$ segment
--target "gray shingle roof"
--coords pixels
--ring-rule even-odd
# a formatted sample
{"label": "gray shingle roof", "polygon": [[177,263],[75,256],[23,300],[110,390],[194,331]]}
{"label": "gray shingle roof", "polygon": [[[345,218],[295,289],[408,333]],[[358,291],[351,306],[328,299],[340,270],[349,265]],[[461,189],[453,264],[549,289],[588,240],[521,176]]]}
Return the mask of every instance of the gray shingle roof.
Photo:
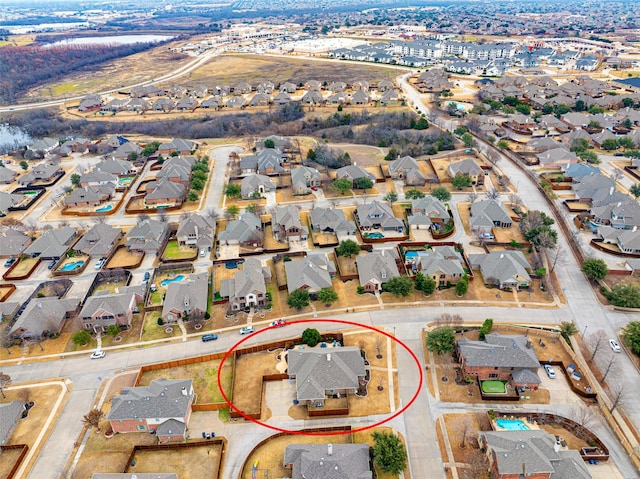
{"label": "gray shingle roof", "polygon": [[354,181],[359,178],[364,177],[368,178],[375,182],[375,176],[367,171],[361,167],[356,165],[349,165],[344,167],[340,168],[336,171],[337,178],[346,178],[350,179]]}
{"label": "gray shingle roof", "polygon": [[276,225],[283,227],[286,231],[293,227],[295,227],[301,230],[302,226],[298,208],[294,205],[288,205],[284,206],[276,206],[273,216],[274,228]]}
{"label": "gray shingle roof", "polygon": [[132,228],[126,235],[126,246],[129,248],[134,248],[141,249],[145,251],[157,251],[165,240],[168,232],[168,224],[152,219],[147,219]]}
{"label": "gray shingle roof", "polygon": [[457,174],[474,176],[475,175],[483,175],[483,170],[472,158],[468,158],[463,160],[453,163],[449,166],[449,172],[453,177]]}
{"label": "gray shingle roof", "polygon": [[400,219],[395,217],[391,208],[387,204],[374,201],[372,203],[358,206],[356,210],[360,225],[364,227],[371,227],[375,225],[381,225],[381,227],[385,229],[390,228],[404,228],[404,222]]}
{"label": "gray shingle roof", "polygon": [[243,198],[249,198],[253,193],[261,191],[260,190],[261,185],[265,191],[276,190],[276,185],[268,176],[257,174],[251,174],[251,175],[244,177],[241,182],[241,194]]}
{"label": "gray shingle roof", "polygon": [[208,285],[208,273],[201,273],[199,274],[191,274],[188,280],[184,280],[180,282],[173,282],[168,285],[165,298],[163,305],[162,316],[165,316],[173,311],[188,312],[195,310],[207,311]]}
{"label": "gray shingle roof", "polygon": [[353,234],[356,232],[356,227],[354,221],[347,221],[346,217],[343,210],[334,208],[315,208],[310,211],[310,216],[312,228],[322,231],[332,230],[334,232],[339,233],[345,232]]}
{"label": "gray shingle roof", "polygon": [[19,255],[26,247],[31,242],[31,238],[25,234],[17,230],[9,228],[0,230],[0,256],[10,256]]}
{"label": "gray shingle roof", "polygon": [[466,365],[472,367],[482,367],[486,366],[499,367],[506,367],[535,369],[540,367],[534,348],[526,345],[531,342],[526,336],[512,335],[503,335],[496,333],[490,333],[485,336],[485,341],[475,341],[464,338],[460,339],[457,343],[460,353],[464,358]]}
{"label": "gray shingle roof", "polygon": [[266,294],[266,289],[264,271],[259,260],[253,260],[249,259],[244,262],[242,270],[237,271],[233,279],[228,279],[221,282],[221,292],[222,297],[227,297],[231,300],[244,297],[251,292],[258,292]]}
{"label": "gray shingle roof", "polygon": [[85,318],[90,317],[98,311],[103,310],[112,313],[114,316],[118,314],[125,314],[129,312],[129,305],[131,304],[133,293],[122,293],[118,294],[107,294],[88,297],[78,316]]}
{"label": "gray shingle roof", "polygon": [[123,388],[120,394],[112,399],[111,409],[107,417],[108,420],[118,420],[155,418],[183,418],[187,414],[190,403],[193,398],[192,379],[159,379],[151,382],[149,386],[141,387]]}
{"label": "gray shingle roof", "polygon": [[249,212],[244,212],[238,219],[228,222],[225,231],[220,232],[219,239],[221,241],[236,241],[243,242],[254,241],[260,243],[262,242],[263,234],[261,230],[262,226],[262,223],[259,217]]}
{"label": "gray shingle roof", "polygon": [[394,250],[388,249],[389,250],[376,251],[366,254],[361,254],[356,257],[356,263],[358,271],[359,279],[361,285],[371,282],[378,284],[383,284],[393,277],[400,276],[395,260],[396,254]]}
{"label": "gray shingle roof", "polygon": [[512,220],[508,212],[504,206],[499,200],[489,199],[490,200],[481,201],[473,203],[471,207],[471,213],[470,224],[473,226],[486,226],[488,219],[492,227],[495,223],[506,224],[506,223],[511,224]]}
{"label": "gray shingle roof", "polygon": [[520,283],[516,277],[520,277],[528,282],[531,280],[527,270],[532,268],[521,251],[504,251],[502,252],[494,252],[487,254],[473,254],[469,255],[469,261],[472,267],[479,267],[486,283],[494,280],[501,284]]}
{"label": "gray shingle roof", "polygon": [[44,231],[42,235],[26,248],[25,254],[32,256],[38,256],[46,258],[59,258],[66,252],[76,234],[76,230],[68,226],[57,229]]}
{"label": "gray shingle roof", "polygon": [[304,288],[312,294],[323,288],[332,287],[331,274],[335,274],[335,265],[327,258],[326,254],[313,254],[299,260],[290,261],[284,263],[289,294],[300,288]]}
{"label": "gray shingle roof", "polygon": [[296,378],[297,400],[317,400],[324,399],[329,390],[358,388],[359,383],[358,378],[365,376],[365,369],[364,360],[358,347],[351,346],[347,347],[324,349],[296,349],[288,351],[288,374]]}
{"label": "gray shingle roof", "polygon": [[15,400],[8,403],[0,404],[0,445],[6,444],[8,441],[15,426],[20,419],[21,415],[24,410],[24,405],[19,401]]}
{"label": "gray shingle roof", "polygon": [[430,218],[434,218],[446,220],[451,219],[445,205],[440,200],[430,195],[421,198],[412,200],[412,211],[414,215],[418,212],[422,212]]}
{"label": "gray shingle roof", "polygon": [[98,223],[93,227],[74,245],[74,250],[83,252],[92,256],[101,256],[106,255],[114,248],[116,241],[122,233],[122,229],[114,227],[105,223]]}
{"label": "gray shingle roof", "polygon": [[49,331],[53,333],[59,332],[65,319],[67,313],[75,310],[78,306],[79,300],[75,299],[60,299],[57,297],[46,297],[44,298],[35,298],[30,301],[11,329],[12,334],[18,334],[24,337],[37,337],[42,335],[44,331]]}
{"label": "gray shingle roof", "polygon": [[369,448],[368,444],[304,444],[300,445],[292,444],[286,447],[283,461],[285,465],[292,464],[292,479],[371,479],[372,475],[370,467]]}

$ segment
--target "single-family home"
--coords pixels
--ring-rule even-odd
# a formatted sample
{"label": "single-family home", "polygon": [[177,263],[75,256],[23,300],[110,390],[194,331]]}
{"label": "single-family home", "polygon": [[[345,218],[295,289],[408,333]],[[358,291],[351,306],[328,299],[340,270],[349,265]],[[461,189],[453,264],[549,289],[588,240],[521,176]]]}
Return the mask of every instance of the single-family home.
{"label": "single-family home", "polygon": [[459,339],[456,343],[456,353],[464,376],[474,377],[481,381],[488,380],[508,380],[517,391],[531,390],[537,390],[541,382],[537,373],[540,366],[536,353],[530,338],[523,335],[503,335],[496,333],[486,334],[484,341],[476,341],[465,338]]}
{"label": "single-family home", "polygon": [[282,164],[286,156],[281,151],[271,148],[266,148],[258,151],[256,154],[241,158],[240,163],[240,168],[243,174],[259,173],[267,175],[276,174],[284,171]]}
{"label": "single-family home", "polygon": [[284,206],[276,206],[272,219],[272,227],[274,236],[277,241],[306,241],[308,233],[308,228],[302,225],[298,208],[294,205],[288,205]]}
{"label": "single-family home", "polygon": [[305,104],[309,104],[318,105],[323,103],[323,95],[318,91],[313,90],[305,92],[300,101]]}
{"label": "single-family home", "polygon": [[107,416],[112,430],[116,433],[143,432],[154,433],[160,442],[182,440],[186,438],[188,424],[194,399],[194,392],[191,379],[158,379],[151,382],[148,386],[123,388],[120,393],[111,400],[111,407]]}
{"label": "single-family home", "polygon": [[74,244],[73,249],[75,252],[92,256],[104,258],[109,257],[114,250],[120,239],[123,235],[122,229],[110,225],[105,223],[97,223],[86,233],[82,237],[79,241]]}
{"label": "single-family home", "polygon": [[505,228],[510,228],[512,225],[512,219],[503,204],[497,199],[490,199],[482,201],[476,202],[471,205],[470,216],[470,223],[472,232],[476,233],[482,238],[494,239],[492,231],[494,227]]}
{"label": "single-family home", "polygon": [[291,170],[292,187],[294,195],[305,195],[311,193],[311,188],[314,187],[316,188],[320,186],[321,182],[321,174],[317,169],[305,166],[301,166]]}
{"label": "single-family home", "polygon": [[58,259],[64,255],[70,247],[76,237],[77,233],[75,229],[69,226],[65,226],[60,228],[43,231],[42,235],[38,238],[25,249],[24,254],[31,257],[39,257],[44,260],[49,259]]}
{"label": "single-family home", "polygon": [[412,214],[407,218],[411,229],[421,229],[430,228],[432,224],[440,224],[449,222],[452,219],[446,206],[438,199],[430,195],[422,198],[412,200]]}
{"label": "single-family home", "polygon": [[145,207],[153,208],[178,206],[182,204],[188,187],[181,183],[174,182],[167,178],[163,178],[158,181],[152,181],[147,184],[147,192],[144,198]]}
{"label": "single-family home", "polygon": [[558,148],[553,148],[542,152],[536,155],[537,158],[540,165],[549,168],[558,168],[565,167],[568,165],[576,163],[579,161],[578,157],[572,152],[562,147]]}
{"label": "single-family home", "polygon": [[508,288],[528,288],[531,284],[531,278],[528,272],[531,270],[531,266],[521,251],[504,251],[485,254],[472,254],[468,256],[470,264],[473,269],[479,268],[484,279],[485,284],[493,284],[501,289]]}
{"label": "single-family home", "polygon": [[285,449],[283,465],[286,469],[291,470],[291,479],[326,479],[330,478],[351,479],[369,479],[373,478],[371,461],[368,444],[288,444]]}
{"label": "single-family home", "polygon": [[187,246],[194,247],[201,250],[203,249],[210,250],[212,246],[215,233],[215,220],[196,214],[190,214],[187,218],[180,221],[176,234],[176,238],[181,246]]}
{"label": "single-family home", "polygon": [[117,147],[115,151],[111,152],[108,156],[115,159],[127,160],[135,156],[136,157],[142,154],[143,150],[140,146],[135,143],[131,142],[126,142],[121,145]]}
{"label": "single-family home", "polygon": [[483,431],[479,433],[478,442],[481,451],[485,452],[490,464],[491,477],[498,479],[511,479],[523,477],[529,477],[539,479],[591,479],[592,476],[579,452],[562,445],[559,437],[542,430],[496,431]]}
{"label": "single-family home", "polygon": [[61,299],[57,297],[32,298],[14,323],[9,327],[9,331],[12,338],[19,339],[27,339],[40,338],[46,335],[50,335],[60,333],[65,321],[77,312],[81,302],[77,299]]}
{"label": "single-family home", "polygon": [[184,97],[179,100],[175,105],[175,109],[179,111],[189,111],[193,112],[199,105],[198,101],[191,97]]}
{"label": "single-family home", "polygon": [[294,94],[296,93],[297,87],[294,83],[288,82],[286,82],[281,85],[279,90],[281,93]]}
{"label": "single-family home", "polygon": [[198,144],[192,141],[177,138],[172,140],[169,142],[160,144],[157,151],[158,155],[160,155],[164,157],[169,156],[176,151],[180,155],[191,155],[193,151],[198,148]]}
{"label": "single-family home", "polygon": [[154,96],[161,96],[167,93],[166,92],[153,85],[148,85],[144,86],[137,86],[132,88],[129,95],[133,98],[149,97]]}
{"label": "single-family home", "polygon": [[0,231],[0,257],[8,257],[20,255],[31,242],[31,237],[20,231],[10,228],[2,228]]}
{"label": "single-family home", "polygon": [[20,206],[23,202],[25,198],[22,194],[16,194],[0,191],[0,216],[5,216],[16,207]]}
{"label": "single-family home", "polygon": [[24,405],[21,401],[16,400],[9,402],[0,404],[0,445],[4,445],[8,443],[13,432],[20,419],[22,418],[22,414],[25,410]]}
{"label": "single-family home", "polygon": [[250,257],[242,264],[243,268],[235,273],[234,277],[230,279],[222,279],[220,286],[220,294],[223,299],[228,299],[232,310],[236,311],[250,307],[255,307],[257,308],[266,306],[269,302],[267,297],[266,282],[271,280],[271,274],[268,267],[263,267],[261,261]]}
{"label": "single-family home", "polygon": [[262,247],[264,239],[264,234],[261,219],[253,213],[245,212],[238,217],[238,219],[227,222],[225,231],[220,232],[219,237],[219,243],[229,245],[237,244],[244,246]]}
{"label": "single-family home", "polygon": [[266,106],[270,103],[271,99],[269,95],[265,93],[256,93],[251,99],[249,102],[249,106]]}
{"label": "single-family home", "polygon": [[352,181],[354,189],[357,185],[356,183],[359,178],[367,178],[375,183],[376,179],[374,175],[363,168],[359,166],[355,165],[350,165],[343,167],[336,170],[336,179],[346,178]]}
{"label": "single-family home", "polygon": [[388,163],[389,174],[393,180],[404,180],[405,184],[413,186],[424,186],[426,182],[426,178],[422,173],[415,159],[410,156],[404,156]]}
{"label": "single-family home", "polygon": [[164,246],[168,238],[168,224],[154,219],[146,219],[132,228],[126,235],[126,246],[129,251],[142,251],[146,253],[158,253]]}
{"label": "single-family home", "polygon": [[173,182],[180,183],[188,186],[190,182],[192,169],[197,161],[196,157],[189,155],[182,155],[184,156],[171,157],[164,162],[160,171],[156,174],[156,178],[161,179],[167,179]]}
{"label": "single-family home", "polygon": [[364,91],[362,90],[357,90],[351,95],[350,99],[350,103],[353,105],[364,105],[368,104],[371,100],[370,96]]}
{"label": "single-family home", "polygon": [[308,80],[304,85],[304,89],[307,90],[312,90],[320,91],[322,87],[322,83],[320,81],[314,80]]}
{"label": "single-family home", "polygon": [[141,301],[143,298],[132,292],[111,294],[107,291],[99,291],[98,294],[88,297],[81,310],[79,315],[82,320],[83,328],[98,333],[105,333],[109,325],[116,325],[123,329],[129,329],[136,306],[137,302]]}
{"label": "single-family home", "polygon": [[226,103],[223,105],[227,108],[244,108],[248,103],[247,99],[243,97],[233,97],[228,99]]}
{"label": "single-family home", "polygon": [[343,210],[334,208],[315,208],[310,211],[311,228],[314,230],[325,233],[335,233],[338,237],[353,236],[356,234],[356,227],[354,222],[347,220]]}
{"label": "single-family home", "polygon": [[22,186],[30,186],[36,184],[46,185],[51,183],[58,177],[64,175],[64,171],[59,164],[45,162],[33,166],[31,171],[23,175],[18,179],[18,183]]}
{"label": "single-family home", "polygon": [[154,101],[151,108],[155,111],[169,112],[175,109],[175,102],[168,98],[160,98]]}
{"label": "single-family home", "polygon": [[117,176],[109,172],[103,171],[97,168],[80,176],[80,186],[99,186],[109,184],[117,185]]}
{"label": "single-family home", "polygon": [[70,194],[64,197],[64,204],[68,207],[72,208],[93,207],[98,206],[107,201],[111,200],[115,194],[116,186],[114,183],[107,183],[109,184],[101,185],[83,186],[75,188]]}
{"label": "single-family home", "polygon": [[397,104],[400,98],[400,96],[396,91],[392,90],[385,90],[380,96],[380,102],[384,105],[393,105]]}
{"label": "single-family home", "polygon": [[17,172],[7,167],[0,167],[0,184],[11,184],[15,179],[17,175]]}
{"label": "single-family home", "polygon": [[94,169],[109,173],[110,173],[119,177],[122,176],[134,174],[135,170],[133,165],[130,161],[114,158],[110,158],[99,162]]}
{"label": "single-family home", "polygon": [[28,149],[35,152],[40,151],[47,153],[59,146],[59,140],[52,138],[45,137],[36,140],[28,146]]}
{"label": "single-family home", "polygon": [[207,311],[208,291],[208,281],[209,277],[208,273],[190,274],[188,278],[182,281],[169,283],[163,304],[162,315],[163,320],[167,323],[174,323],[181,319],[203,319]]}
{"label": "single-family home", "polygon": [[604,243],[612,244],[616,244],[622,252],[633,255],[640,255],[640,231],[635,227],[630,230],[623,230],[614,228],[607,226],[603,226],[598,228],[597,232]]}
{"label": "single-family home", "polygon": [[273,97],[272,101],[274,105],[280,106],[288,104],[292,102],[293,100],[292,98],[287,92],[281,91]]}
{"label": "single-family home", "polygon": [[261,198],[263,194],[276,190],[277,186],[268,176],[254,173],[244,177],[241,182],[241,195],[243,199],[250,199]]}
{"label": "single-family home", "polygon": [[448,175],[453,178],[457,175],[466,176],[470,178],[472,185],[484,185],[484,171],[473,158],[468,158],[457,162],[451,163],[447,170]]}
{"label": "single-family home", "polygon": [[456,284],[465,274],[461,255],[451,246],[435,246],[430,250],[418,251],[416,256],[412,257],[408,262],[414,271],[420,271],[426,277],[431,277],[435,282],[437,287],[442,287],[449,285]]}
{"label": "single-family home", "polygon": [[377,201],[373,201],[372,203],[358,206],[356,210],[356,215],[360,226],[363,230],[368,231],[374,229],[379,229],[385,231],[394,231],[400,233],[404,232],[404,224],[403,220],[395,217],[390,206],[385,203],[381,203]]}
{"label": "single-family home", "polygon": [[613,203],[606,205],[592,207],[590,212],[593,216],[592,220],[596,225],[610,226],[616,229],[628,230],[635,229],[640,225],[640,204],[635,200],[629,200],[623,202]]}
{"label": "single-family home", "polygon": [[221,98],[216,96],[212,96],[201,102],[200,107],[204,109],[219,109],[223,106],[223,102]]}
{"label": "single-family home", "polygon": [[397,256],[396,250],[388,249],[378,251],[374,251],[367,254],[361,254],[356,257],[356,265],[359,277],[359,281],[365,292],[378,292],[382,290],[382,285],[392,278],[400,275],[396,262]]}
{"label": "single-family home", "polygon": [[292,349],[287,352],[287,370],[289,377],[296,380],[296,399],[303,404],[323,404],[327,396],[340,395],[345,396],[357,392],[361,381],[366,375],[364,359],[358,346],[348,346],[323,350],[317,349]]}
{"label": "single-family home", "polygon": [[328,259],[326,254],[311,254],[302,259],[289,261],[284,263],[288,290],[290,294],[299,289],[307,290],[310,294],[316,293],[322,289],[332,287],[332,279],[336,274],[336,269],[334,263]]}

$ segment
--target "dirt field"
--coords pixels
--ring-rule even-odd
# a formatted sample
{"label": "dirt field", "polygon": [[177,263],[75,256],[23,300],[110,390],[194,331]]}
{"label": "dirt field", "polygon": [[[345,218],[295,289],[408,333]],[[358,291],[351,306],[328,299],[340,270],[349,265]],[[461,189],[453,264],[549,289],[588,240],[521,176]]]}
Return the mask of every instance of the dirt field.
{"label": "dirt field", "polygon": [[127,468],[129,473],[176,473],[180,479],[199,479],[203,477],[216,477],[221,463],[223,446],[219,444],[211,444],[197,447],[156,450],[150,450],[138,451],[135,456],[135,466]]}
{"label": "dirt field", "polygon": [[[407,70],[382,68],[370,65],[328,61],[322,61],[293,58],[274,57],[251,55],[233,55],[218,56],[210,61],[204,66],[193,71],[189,79],[180,84],[191,87],[200,85],[211,86],[212,82],[232,85],[242,81],[254,84],[266,81],[270,81],[276,84],[291,82],[296,84],[313,79],[329,83],[343,81],[349,84],[357,80],[364,79],[371,83],[386,79],[391,79]],[[161,87],[169,87],[172,85],[157,85]]]}
{"label": "dirt field", "polygon": [[281,349],[272,353],[266,352],[242,355],[237,359],[235,373],[233,400],[236,407],[248,414],[257,413],[260,407],[260,399],[262,395],[263,385],[262,376],[266,374],[278,374],[279,372],[275,367],[278,361],[276,357],[281,353]]}
{"label": "dirt field", "polygon": [[140,260],[140,256],[145,254],[143,253],[137,254],[134,252],[130,252],[125,248],[120,248],[114,254],[106,265],[106,268],[130,268],[136,265]]}
{"label": "dirt field", "polygon": [[[145,372],[142,376],[140,383],[141,386],[146,386],[156,379],[164,378],[171,379],[192,378],[194,390],[197,396],[197,403],[202,404],[219,403],[224,401],[217,384],[217,377],[220,360],[214,360],[205,362],[159,370]],[[231,391],[231,383],[233,375],[232,360],[228,360],[223,367],[221,376],[223,379],[223,386],[226,394],[229,395]]]}

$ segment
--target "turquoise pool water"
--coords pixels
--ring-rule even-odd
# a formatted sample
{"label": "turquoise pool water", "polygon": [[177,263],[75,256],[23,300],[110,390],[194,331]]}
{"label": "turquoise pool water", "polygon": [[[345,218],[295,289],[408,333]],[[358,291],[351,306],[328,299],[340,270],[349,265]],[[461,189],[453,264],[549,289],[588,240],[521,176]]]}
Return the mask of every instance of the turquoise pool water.
{"label": "turquoise pool water", "polygon": [[370,233],[366,236],[369,238],[384,238],[384,235],[382,233],[374,232],[375,233]]}
{"label": "turquoise pool water", "polygon": [[68,263],[63,266],[60,270],[63,271],[71,271],[80,268],[84,263],[84,261],[75,261],[77,262]]}
{"label": "turquoise pool water", "polygon": [[117,180],[119,185],[123,186],[126,186],[132,183],[134,177],[122,177]]}
{"label": "turquoise pool water", "polygon": [[415,260],[415,259],[418,255],[419,254],[415,251],[409,251],[405,253],[405,259],[408,260]]}
{"label": "turquoise pool water", "polygon": [[175,277],[176,278],[162,280],[160,283],[161,286],[164,287],[173,282],[178,282],[182,281],[185,277],[184,275],[179,275]]}
{"label": "turquoise pool water", "polygon": [[112,210],[113,206],[114,205],[109,204],[109,205],[104,206],[95,210],[95,212],[104,212]]}
{"label": "turquoise pool water", "polygon": [[529,430],[530,428],[521,420],[515,420],[497,419],[496,422],[497,426],[507,430]]}

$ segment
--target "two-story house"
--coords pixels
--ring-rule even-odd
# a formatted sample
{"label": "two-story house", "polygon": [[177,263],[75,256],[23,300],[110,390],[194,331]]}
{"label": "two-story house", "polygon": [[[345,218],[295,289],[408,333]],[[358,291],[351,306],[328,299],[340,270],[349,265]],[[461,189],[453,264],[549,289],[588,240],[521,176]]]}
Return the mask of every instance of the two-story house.
{"label": "two-story house", "polygon": [[400,219],[395,217],[390,207],[385,203],[381,203],[376,200],[371,203],[357,206],[356,213],[360,227],[366,231],[373,229],[379,229],[385,231],[394,231],[400,233],[404,232],[404,222]]}
{"label": "two-story house", "polygon": [[290,241],[307,240],[308,228],[302,225],[298,208],[294,205],[288,205],[286,206],[277,206],[274,212],[272,222],[273,233],[276,240],[286,242]]}
{"label": "two-story house", "polygon": [[266,282],[271,280],[270,270],[266,267],[263,267],[260,261],[256,259],[251,258],[246,260],[243,265],[243,269],[236,272],[234,278],[230,279],[222,279],[220,287],[220,294],[223,299],[228,299],[231,309],[236,311],[250,307],[265,307],[269,302],[266,295]]}
{"label": "two-story house", "polygon": [[114,324],[118,326],[122,329],[127,329],[130,327],[134,312],[137,302],[142,301],[143,298],[133,292],[124,292],[116,294],[111,294],[107,291],[100,291],[99,293],[88,298],[80,312],[80,316],[82,320],[83,328],[98,333],[104,333],[110,325]]}

